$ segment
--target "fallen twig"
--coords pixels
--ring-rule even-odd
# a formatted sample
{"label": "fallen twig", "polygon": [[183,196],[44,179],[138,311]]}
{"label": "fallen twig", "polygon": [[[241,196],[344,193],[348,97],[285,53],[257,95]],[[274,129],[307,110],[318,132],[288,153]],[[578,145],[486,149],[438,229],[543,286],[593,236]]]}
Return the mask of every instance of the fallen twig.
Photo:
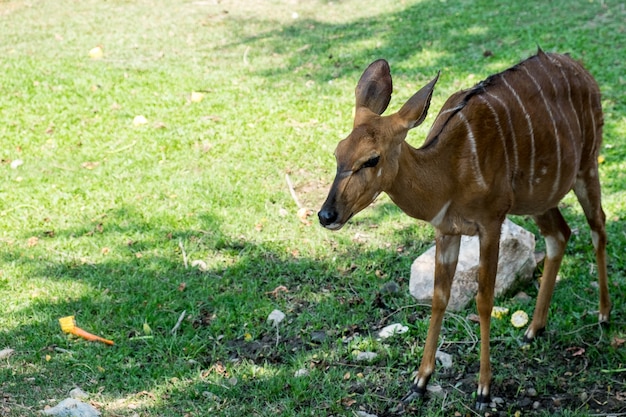
{"label": "fallen twig", "polygon": [[300,202],[296,194],[292,183],[290,178],[288,174],[285,174],[285,178],[291,195],[298,208],[300,209],[303,207]]}
{"label": "fallen twig", "polygon": [[179,246],[181,250],[183,257],[183,261],[185,269],[188,269],[188,262],[186,253],[183,245],[182,240],[179,240]]}
{"label": "fallen twig", "polygon": [[177,331],[185,317],[186,313],[186,310],[184,310],[179,317],[176,323],[172,329],[170,330],[171,334],[175,334],[176,330]]}
{"label": "fallen twig", "polygon": [[248,54],[250,50],[250,46],[247,46],[244,52],[243,57],[243,63],[246,67],[249,63],[248,60]]}

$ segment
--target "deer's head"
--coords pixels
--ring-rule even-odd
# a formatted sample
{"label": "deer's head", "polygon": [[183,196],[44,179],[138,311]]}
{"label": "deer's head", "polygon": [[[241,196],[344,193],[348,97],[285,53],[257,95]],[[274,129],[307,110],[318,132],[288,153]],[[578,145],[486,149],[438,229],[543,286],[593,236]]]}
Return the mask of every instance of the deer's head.
{"label": "deer's head", "polygon": [[365,70],[358,83],[355,91],[356,103],[354,123],[352,132],[338,144],[335,153],[337,164],[337,173],[326,200],[318,214],[321,225],[332,230],[338,230],[354,215],[371,204],[379,194],[390,187],[397,175],[401,145],[410,129],[422,123],[426,116],[433,90],[438,76],[421,89],[403,105],[398,112],[387,116],[382,116],[390,101],[392,90],[392,80],[388,63],[382,59],[374,62]]}

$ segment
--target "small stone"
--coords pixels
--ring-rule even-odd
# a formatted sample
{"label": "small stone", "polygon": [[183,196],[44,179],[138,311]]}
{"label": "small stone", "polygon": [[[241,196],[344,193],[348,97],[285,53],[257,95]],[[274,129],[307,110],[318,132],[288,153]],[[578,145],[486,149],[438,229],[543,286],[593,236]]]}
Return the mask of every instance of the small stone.
{"label": "small stone", "polygon": [[307,369],[301,368],[303,369],[299,369],[294,373],[294,377],[298,378],[301,377],[309,375],[309,371]]}
{"label": "small stone", "polygon": [[443,398],[445,397],[445,393],[443,389],[440,385],[429,385],[431,384],[427,385],[427,391],[431,396],[439,398]]}
{"label": "small stone", "polygon": [[378,354],[374,352],[358,352],[356,355],[355,360],[358,361],[371,361],[376,358]]}
{"label": "small stone", "polygon": [[327,338],[327,333],[324,331],[313,331],[311,335],[311,341],[314,343],[323,343]]}
{"label": "small stone", "polygon": [[535,401],[534,403],[533,401],[532,408],[535,410],[539,409],[541,407],[541,403],[539,401]]}
{"label": "small stone", "polygon": [[221,400],[220,397],[213,393],[209,391],[205,391],[201,393],[204,397],[210,400],[217,402]]}
{"label": "small stone", "polygon": [[492,400],[493,403],[497,405],[501,405],[504,404],[505,401],[504,400],[502,397],[493,397]]}
{"label": "small stone", "polygon": [[581,392],[579,396],[580,401],[584,403],[587,402],[588,398],[588,396],[587,392]]}
{"label": "small stone", "polygon": [[526,394],[530,397],[536,397],[537,395],[537,390],[532,387],[531,387],[526,390]]}
{"label": "small stone", "polygon": [[394,281],[389,281],[381,287],[380,292],[383,294],[398,294],[400,291],[400,286]]}
{"label": "small stone", "polygon": [[377,415],[366,413],[368,412],[362,411],[357,411],[356,414],[359,417],[378,417]]}
{"label": "small stone", "polygon": [[438,350],[437,352],[436,350],[436,358],[441,364],[443,368],[448,369],[452,367],[453,365],[452,355],[449,354]]}

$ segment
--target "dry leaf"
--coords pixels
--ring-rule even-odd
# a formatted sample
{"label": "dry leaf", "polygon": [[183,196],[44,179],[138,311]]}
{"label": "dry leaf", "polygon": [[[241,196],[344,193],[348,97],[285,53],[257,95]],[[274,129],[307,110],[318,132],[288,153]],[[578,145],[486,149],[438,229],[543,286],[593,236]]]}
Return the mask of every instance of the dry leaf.
{"label": "dry leaf", "polygon": [[186,288],[186,284],[185,282],[181,282],[178,287],[178,291],[181,292],[185,290]]}
{"label": "dry leaf", "polygon": [[99,166],[100,162],[94,161],[88,161],[81,164],[81,167],[86,169],[91,170],[98,166]]}
{"label": "dry leaf", "polygon": [[473,313],[472,313],[467,316],[467,320],[477,323],[480,323],[480,318],[477,314]]}
{"label": "dry leaf", "polygon": [[572,352],[572,356],[574,357],[583,355],[585,352],[585,348],[581,347],[571,347],[566,349],[567,352]]}
{"label": "dry leaf", "polygon": [[0,360],[5,359],[9,357],[15,353],[14,349],[9,348],[5,348],[7,349],[0,350]]}
{"label": "dry leaf", "polygon": [[89,51],[89,56],[91,59],[98,60],[103,58],[103,49],[100,45],[93,48]]}
{"label": "dry leaf", "polygon": [[354,398],[350,397],[347,397],[343,398],[339,401],[342,405],[346,407],[350,407],[356,403],[357,402]]}
{"label": "dry leaf", "polygon": [[297,215],[301,222],[307,225],[311,225],[311,221],[307,220],[313,213],[313,211],[309,209],[303,207],[298,210]]}
{"label": "dry leaf", "polygon": [[626,339],[617,337],[618,336],[614,336],[613,340],[611,342],[611,346],[614,348],[618,348],[623,345],[626,341]]}
{"label": "dry leaf", "polygon": [[288,289],[286,286],[280,285],[273,290],[264,294],[269,295],[271,295],[275,297],[277,297],[281,291],[286,293],[290,291]]}
{"label": "dry leaf", "polygon": [[133,121],[133,125],[135,126],[139,126],[144,125],[148,123],[148,121],[145,116],[141,115],[138,115],[134,117]]}
{"label": "dry leaf", "polygon": [[37,245],[39,240],[39,238],[35,236],[31,236],[27,241],[28,248],[29,247],[33,247]]}
{"label": "dry leaf", "polygon": [[194,267],[198,267],[198,269],[202,271],[206,271],[208,268],[207,263],[202,260],[194,260],[191,262],[191,266]]}
{"label": "dry leaf", "polygon": [[194,102],[200,102],[203,100],[204,96],[204,94],[200,92],[198,92],[192,91],[191,96],[191,101]]}

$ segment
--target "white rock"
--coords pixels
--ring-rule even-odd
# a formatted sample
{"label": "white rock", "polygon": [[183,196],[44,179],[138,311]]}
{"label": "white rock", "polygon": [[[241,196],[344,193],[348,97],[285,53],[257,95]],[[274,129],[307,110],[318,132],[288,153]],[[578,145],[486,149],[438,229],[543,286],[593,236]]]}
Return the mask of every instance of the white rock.
{"label": "white rock", "polygon": [[[516,283],[526,280],[531,280],[537,263],[534,256],[535,242],[534,235],[507,219],[502,226],[498,270],[496,280],[495,295],[498,296],[505,292]],[[475,295],[478,287],[477,280],[479,256],[479,241],[477,236],[469,237],[464,235],[461,239],[461,244],[457,268],[451,290],[451,294],[448,306],[449,311],[458,311],[463,309]],[[411,268],[411,275],[409,287],[411,295],[419,301],[428,303],[432,301],[433,291],[435,260],[435,247],[433,246],[415,260]]]}
{"label": "white rock", "polygon": [[355,358],[356,361],[370,361],[374,359],[378,356],[378,354],[374,352],[358,352]]}
{"label": "white rock", "polygon": [[428,384],[427,386],[427,390],[430,395],[434,397],[440,398],[444,398],[446,393],[445,393],[443,389],[440,385],[436,385]]}
{"label": "white rock", "polygon": [[297,377],[301,377],[309,375],[309,370],[302,368],[300,369],[299,369],[294,373],[294,377],[299,378]]}
{"label": "white rock", "polygon": [[447,369],[451,368],[453,364],[452,355],[449,354],[441,351],[437,350],[435,355],[436,359],[440,362],[443,367]]}
{"label": "white rock", "polygon": [[388,338],[396,334],[401,334],[406,332],[409,330],[408,327],[403,325],[399,323],[395,323],[385,327],[379,331],[378,336],[379,338],[384,339]]}
{"label": "white rock", "polygon": [[100,416],[100,412],[90,405],[72,398],[67,398],[54,407],[41,411],[43,414],[48,415],[62,417],[95,417]]}
{"label": "white rock", "polygon": [[378,417],[377,415],[366,413],[368,412],[362,411],[356,411],[356,415],[359,417]]}

